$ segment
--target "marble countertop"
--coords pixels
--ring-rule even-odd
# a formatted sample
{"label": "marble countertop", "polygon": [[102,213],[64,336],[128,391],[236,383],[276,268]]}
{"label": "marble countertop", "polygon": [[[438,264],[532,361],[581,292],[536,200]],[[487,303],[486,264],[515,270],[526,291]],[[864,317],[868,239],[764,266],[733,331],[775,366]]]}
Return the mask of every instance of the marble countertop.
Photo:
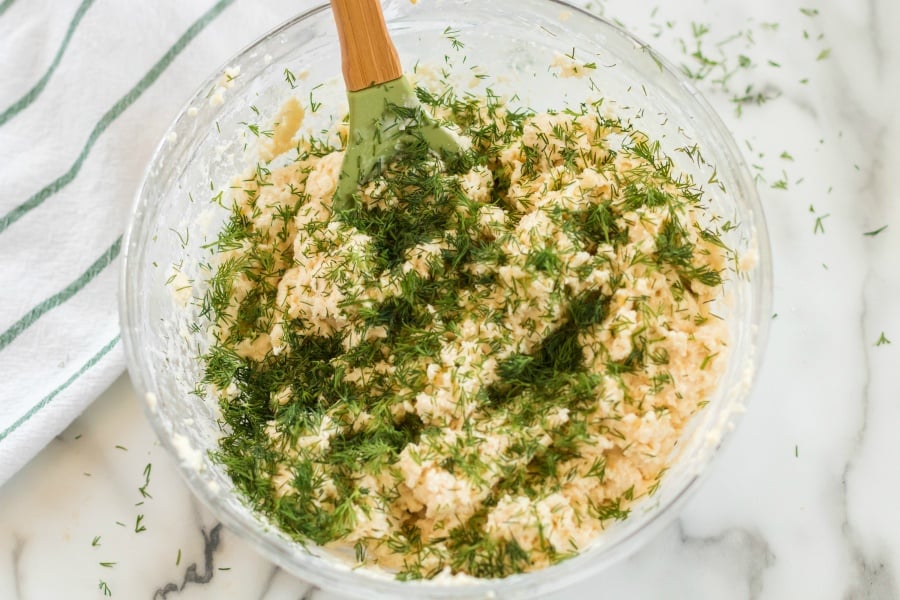
{"label": "marble countertop", "polygon": [[[608,598],[900,598],[900,476],[895,462],[900,453],[900,388],[895,377],[900,360],[900,278],[895,264],[900,253],[900,193],[890,174],[900,160],[900,39],[896,35],[900,6],[895,0],[762,1],[758,2],[683,0],[675,6],[612,0],[601,9],[636,32],[676,63],[701,72],[698,86],[721,113],[756,173],[771,232],[775,262],[774,313],[767,355],[745,417],[705,483],[673,524],[627,561],[554,597],[593,598],[600,587]],[[0,599],[182,598],[338,598],[282,572],[225,529],[191,496],[145,420],[127,374],[122,377],[22,471],[0,489]]]}

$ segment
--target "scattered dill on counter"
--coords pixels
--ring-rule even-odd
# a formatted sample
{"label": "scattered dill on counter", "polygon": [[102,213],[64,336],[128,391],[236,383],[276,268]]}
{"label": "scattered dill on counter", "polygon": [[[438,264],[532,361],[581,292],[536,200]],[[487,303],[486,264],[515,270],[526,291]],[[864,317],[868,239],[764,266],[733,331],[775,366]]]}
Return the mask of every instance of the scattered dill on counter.
{"label": "scattered dill on counter", "polygon": [[863,235],[869,237],[874,237],[878,235],[887,229],[888,225],[884,225],[874,230],[869,231],[864,233]]}
{"label": "scattered dill on counter", "polygon": [[143,471],[144,483],[137,489],[143,498],[152,498],[147,489],[150,483],[150,477],[152,469],[152,464],[148,463],[145,467]]}

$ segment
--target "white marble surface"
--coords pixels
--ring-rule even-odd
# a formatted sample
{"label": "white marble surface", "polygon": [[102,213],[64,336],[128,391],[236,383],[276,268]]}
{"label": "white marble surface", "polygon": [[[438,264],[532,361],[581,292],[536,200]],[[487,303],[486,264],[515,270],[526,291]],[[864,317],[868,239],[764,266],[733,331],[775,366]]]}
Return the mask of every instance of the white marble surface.
{"label": "white marble surface", "polygon": [[[900,276],[895,265],[900,252],[900,195],[891,175],[900,163],[900,42],[900,4],[895,0],[763,0],[759,2],[682,0],[654,8],[653,3],[613,0],[603,7],[607,16],[621,20],[677,63],[693,64],[694,23],[710,26],[701,39],[706,56],[739,68],[726,84],[716,83],[719,66],[699,86],[717,107],[761,176],[760,189],[771,231],[775,258],[775,311],[768,352],[746,416],[706,482],[676,522],[632,558],[556,598],[636,598],[900,598],[900,471],[896,462],[900,454],[900,388],[896,375],[900,361]],[[127,376],[123,377],[32,463],[0,489],[0,598],[101,598],[105,581],[113,598],[335,598],[281,572],[226,530],[192,498],[144,420]],[[771,98],[761,105],[746,104],[738,117],[732,98],[747,92]],[[147,464],[152,465],[146,499],[140,492]],[[875,237],[862,235],[885,225],[889,227]],[[882,333],[895,343],[876,345]],[[752,66],[740,67],[742,54]]]}

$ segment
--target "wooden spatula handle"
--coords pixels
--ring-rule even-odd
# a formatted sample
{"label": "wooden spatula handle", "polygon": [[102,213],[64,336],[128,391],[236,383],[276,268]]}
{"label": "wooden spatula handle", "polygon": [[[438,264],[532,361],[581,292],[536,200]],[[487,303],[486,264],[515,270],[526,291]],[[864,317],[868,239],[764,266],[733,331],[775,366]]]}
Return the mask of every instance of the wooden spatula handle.
{"label": "wooden spatula handle", "polygon": [[388,33],[379,0],[331,0],[341,46],[343,74],[348,91],[355,91],[396,79],[403,74],[396,50]]}

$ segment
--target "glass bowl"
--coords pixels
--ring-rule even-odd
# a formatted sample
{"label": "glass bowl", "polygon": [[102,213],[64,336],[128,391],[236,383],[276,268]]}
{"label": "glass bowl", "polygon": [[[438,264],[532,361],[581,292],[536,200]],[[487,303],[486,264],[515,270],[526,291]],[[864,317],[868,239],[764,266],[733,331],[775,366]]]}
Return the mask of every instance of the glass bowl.
{"label": "glass bowl", "polygon": [[[415,4],[407,0],[386,0],[383,11],[407,73],[430,64],[450,71],[459,84],[517,97],[520,104],[542,110],[600,95],[614,100],[639,128],[658,140],[680,169],[700,182],[719,180],[704,186],[716,214],[736,225],[723,238],[751,266],[730,280],[725,300],[715,309],[729,323],[731,351],[719,388],[679,441],[678,451],[656,494],[633,505],[630,518],[614,524],[578,556],[543,570],[494,580],[463,578],[404,583],[368,569],[353,570],[314,545],[306,548],[288,538],[245,505],[222,468],[208,457],[220,435],[217,400],[200,385],[202,366],[198,357],[210,342],[196,301],[202,294],[212,258],[206,246],[215,240],[228,212],[211,200],[247,167],[254,140],[246,124],[269,121],[289,96],[322,104],[308,123],[314,132],[327,127],[346,107],[337,37],[328,5],[320,7],[289,21],[244,50],[204,82],[179,115],[156,150],[138,194],[126,240],[120,299],[121,325],[130,374],[162,444],[177,458],[189,487],[230,528],[287,571],[327,589],[357,597],[474,598],[539,596],[596,573],[627,556],[672,520],[704,474],[745,405],[765,341],[770,306],[771,266],[766,228],[754,184],[734,142],[709,105],[677,71],[642,42],[607,21],[558,1],[477,2],[473,0],[432,0]],[[551,64],[566,56],[597,65],[588,77],[565,77]],[[697,145],[707,164],[674,150]],[[476,63],[491,79],[472,77]],[[465,45],[456,50],[449,36]],[[444,56],[457,56],[448,66]]]}

